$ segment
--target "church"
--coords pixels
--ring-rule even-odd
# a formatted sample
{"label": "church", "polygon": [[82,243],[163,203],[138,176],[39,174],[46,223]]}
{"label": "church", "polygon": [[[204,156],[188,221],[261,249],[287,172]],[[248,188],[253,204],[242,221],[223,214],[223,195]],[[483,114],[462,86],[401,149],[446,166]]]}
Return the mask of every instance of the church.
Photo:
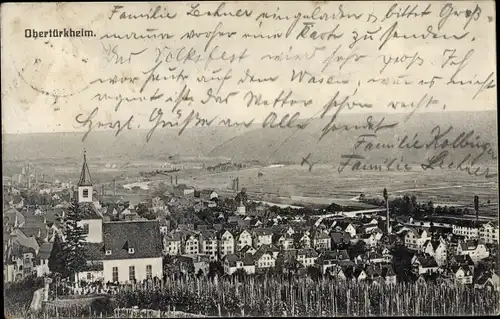
{"label": "church", "polygon": [[75,276],[78,281],[87,281],[92,282],[97,281],[117,283],[127,283],[149,279],[156,277],[162,278],[163,272],[162,242],[160,232],[160,226],[158,221],[105,221],[104,217],[100,210],[101,206],[94,193],[92,180],[85,152],[84,152],[82,169],[75,193],[80,210],[80,220],[78,224],[85,230],[85,253],[87,260],[86,268]]}

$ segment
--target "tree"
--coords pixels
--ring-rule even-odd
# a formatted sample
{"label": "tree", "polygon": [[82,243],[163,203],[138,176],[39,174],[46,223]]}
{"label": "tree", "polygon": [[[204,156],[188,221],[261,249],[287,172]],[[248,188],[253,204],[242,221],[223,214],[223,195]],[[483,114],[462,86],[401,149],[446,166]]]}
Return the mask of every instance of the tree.
{"label": "tree", "polygon": [[307,269],[307,273],[310,278],[316,281],[319,280],[322,276],[320,269],[316,267],[312,266],[308,266]]}
{"label": "tree", "polygon": [[66,263],[65,256],[63,250],[63,246],[60,239],[58,234],[56,234],[51,252],[49,257],[48,266],[50,271],[54,274],[59,274],[66,278],[67,275],[67,268],[65,267]]}
{"label": "tree", "polygon": [[219,261],[214,261],[209,263],[209,268],[208,277],[211,278],[215,277],[216,276],[214,275],[221,276],[224,274],[224,269],[222,263]]}
{"label": "tree", "polygon": [[435,213],[434,210],[434,205],[432,201],[430,201],[427,203],[427,207],[428,213],[433,215]]}
{"label": "tree", "polygon": [[71,275],[71,280],[75,279],[74,275],[82,271],[86,263],[86,258],[84,246],[84,239],[85,235],[82,227],[78,223],[81,219],[81,215],[84,211],[76,200],[69,205],[64,222],[65,234],[66,240],[63,246],[64,259],[66,262],[66,267],[68,271],[67,275]]}

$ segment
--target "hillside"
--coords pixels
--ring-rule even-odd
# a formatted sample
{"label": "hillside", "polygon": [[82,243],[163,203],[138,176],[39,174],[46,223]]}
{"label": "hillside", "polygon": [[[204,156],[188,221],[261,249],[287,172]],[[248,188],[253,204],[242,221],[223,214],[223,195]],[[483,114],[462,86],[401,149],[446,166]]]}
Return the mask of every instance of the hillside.
{"label": "hillside", "polygon": [[82,142],[83,133],[47,133],[14,135],[8,134],[3,135],[3,161],[10,161],[44,159],[80,159],[84,147],[91,158],[109,158],[142,159],[150,158],[167,160],[169,156],[181,155],[188,156],[199,156],[209,153],[214,147],[235,136],[242,133],[241,128],[193,128],[185,131],[180,137],[177,130],[171,129],[157,130],[151,140],[147,144],[145,139],[147,132],[143,130],[127,131],[121,132],[119,136],[115,137],[114,133],[109,131],[94,131]]}
{"label": "hillside", "polygon": [[[352,154],[355,141],[360,134],[367,134],[372,133],[366,129],[355,131],[338,131],[330,133],[318,141],[323,127],[328,123],[329,119],[314,119],[304,130],[288,129],[276,129],[262,128],[245,133],[213,149],[208,155],[230,157],[236,160],[258,160],[262,162],[301,162],[301,157],[311,153],[311,159],[316,162],[326,163],[339,162],[341,154]],[[498,149],[496,121],[496,112],[456,112],[425,114],[414,114],[410,121],[390,130],[380,130],[377,134],[379,143],[396,143],[396,136],[402,136],[406,133],[411,138],[418,133],[422,141],[428,142],[432,141],[430,132],[436,125],[440,125],[442,133],[451,125],[453,129],[448,136],[452,143],[461,132],[468,132],[473,129],[482,136],[481,140],[492,143],[496,155]],[[382,149],[369,152],[356,152],[360,154],[364,153],[371,157],[371,163],[381,163],[388,157],[396,156],[400,157],[403,152],[398,149]],[[424,156],[436,155],[437,150],[428,151],[412,149],[404,151],[404,160],[409,163],[419,163]],[[358,115],[342,115],[337,119],[337,123],[351,125],[364,125],[366,115],[362,116]],[[404,114],[372,114],[376,124],[382,116],[386,117],[384,125],[403,120]],[[456,160],[469,154],[470,149],[456,149],[451,152],[452,158]],[[495,163],[490,157],[488,163]],[[478,150],[474,150],[474,154],[479,154]],[[474,141],[475,135],[469,140]]]}
{"label": "hillside", "polygon": [[[311,158],[316,162],[326,163],[339,162],[341,154],[350,154],[358,134],[370,133],[366,130],[331,132],[318,142],[321,131],[329,119],[313,119],[305,130],[287,129],[265,129],[255,125],[250,129],[220,127],[187,129],[180,137],[175,129],[167,129],[157,130],[149,143],[145,143],[146,131],[124,131],[117,137],[110,131],[94,131],[82,142],[83,133],[49,133],[12,135],[6,134],[2,136],[3,161],[40,160],[80,159],[82,150],[85,147],[90,157],[95,158],[147,159],[166,160],[173,155],[190,156],[202,156],[231,158],[238,161],[256,160],[262,163],[287,162],[301,162],[301,157],[311,153]],[[483,140],[493,142],[496,154],[497,148],[496,111],[478,112],[415,113],[409,122],[394,129],[377,132],[379,142],[394,143],[395,136],[407,134],[411,137],[418,133],[429,142],[430,131],[438,124],[443,130],[452,124],[453,130],[449,137],[453,140],[461,131],[468,132],[473,129],[481,134]],[[337,124],[352,125],[365,125],[366,115],[350,114],[340,116],[337,120]],[[387,157],[400,154],[400,151],[385,149],[371,152],[370,157],[372,163],[381,162]],[[425,155],[425,150],[405,150],[405,161],[415,163]],[[385,124],[403,120],[404,114],[373,114],[375,120],[385,116]],[[457,149],[452,152],[453,159],[465,156],[470,152],[466,149]]]}

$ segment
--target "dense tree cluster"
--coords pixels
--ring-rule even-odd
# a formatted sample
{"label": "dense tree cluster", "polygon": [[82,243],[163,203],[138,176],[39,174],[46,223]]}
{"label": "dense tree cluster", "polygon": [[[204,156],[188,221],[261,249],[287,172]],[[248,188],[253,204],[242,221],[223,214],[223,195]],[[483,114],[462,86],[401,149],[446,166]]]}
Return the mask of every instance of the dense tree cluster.
{"label": "dense tree cluster", "polygon": [[57,236],[55,240],[54,245],[49,258],[49,270],[54,274],[71,280],[75,280],[74,275],[82,271],[86,263],[86,255],[84,247],[84,240],[85,236],[83,228],[78,223],[81,219],[82,209],[77,201],[73,201],[69,207],[62,221],[62,225],[64,232],[65,240],[64,242]]}

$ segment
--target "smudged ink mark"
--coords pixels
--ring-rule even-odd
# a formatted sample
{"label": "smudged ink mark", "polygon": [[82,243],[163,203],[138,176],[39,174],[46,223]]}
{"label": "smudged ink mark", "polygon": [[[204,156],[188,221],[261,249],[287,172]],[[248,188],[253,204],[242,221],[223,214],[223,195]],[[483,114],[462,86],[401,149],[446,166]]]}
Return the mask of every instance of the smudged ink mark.
{"label": "smudged ink mark", "polygon": [[309,165],[309,172],[313,172],[312,171],[313,166],[317,163],[313,162],[309,162],[309,158],[311,157],[311,153],[310,153],[304,158],[303,156],[301,164],[302,167],[305,164]]}

